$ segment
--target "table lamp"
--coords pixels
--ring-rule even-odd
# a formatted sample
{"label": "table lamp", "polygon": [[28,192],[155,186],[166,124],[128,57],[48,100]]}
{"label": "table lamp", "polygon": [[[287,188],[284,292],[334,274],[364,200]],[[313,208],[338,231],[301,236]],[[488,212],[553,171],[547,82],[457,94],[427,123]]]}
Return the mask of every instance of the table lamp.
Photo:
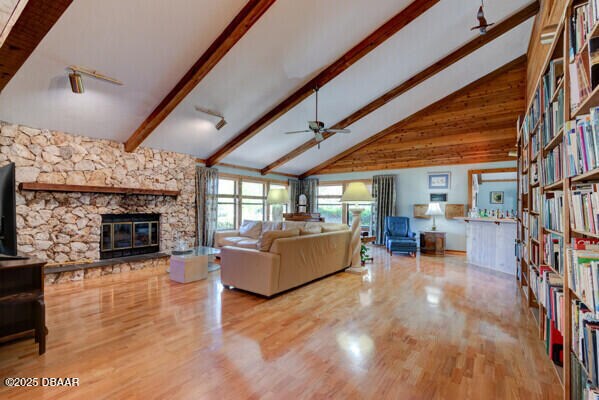
{"label": "table lamp", "polygon": [[435,232],[437,228],[436,225],[435,217],[444,215],[443,211],[442,211],[439,203],[437,202],[431,202],[433,203],[429,203],[428,208],[425,214],[425,215],[432,216],[433,220],[433,224],[431,230]]}
{"label": "table lamp", "polygon": [[286,188],[280,189],[270,189],[267,196],[267,204],[273,205],[273,221],[282,221],[283,205],[289,203],[289,194]]}
{"label": "table lamp", "polygon": [[[348,272],[361,274],[367,272],[367,268],[361,266],[360,254],[361,246],[361,214],[364,210],[358,207],[354,207],[349,209],[352,212],[353,218],[351,229],[352,235],[350,245],[350,250],[352,255],[351,260],[351,267],[346,270]],[[374,202],[374,200],[370,193],[363,182],[350,182],[341,198],[341,202],[351,205],[356,205],[362,203]]]}

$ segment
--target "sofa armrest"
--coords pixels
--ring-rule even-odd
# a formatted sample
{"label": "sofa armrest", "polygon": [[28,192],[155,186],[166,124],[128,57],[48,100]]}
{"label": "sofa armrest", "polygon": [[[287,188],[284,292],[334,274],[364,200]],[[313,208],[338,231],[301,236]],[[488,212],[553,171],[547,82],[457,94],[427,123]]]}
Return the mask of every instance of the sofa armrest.
{"label": "sofa armrest", "polygon": [[223,247],[222,241],[220,241],[224,238],[229,237],[239,236],[239,230],[224,230],[222,231],[215,231],[214,238],[215,247],[219,247],[217,248]]}
{"label": "sofa armrest", "polygon": [[226,246],[221,249],[221,281],[223,285],[230,286],[267,296],[271,296],[278,292],[279,271],[280,263],[280,255],[268,252],[263,252],[256,250]]}

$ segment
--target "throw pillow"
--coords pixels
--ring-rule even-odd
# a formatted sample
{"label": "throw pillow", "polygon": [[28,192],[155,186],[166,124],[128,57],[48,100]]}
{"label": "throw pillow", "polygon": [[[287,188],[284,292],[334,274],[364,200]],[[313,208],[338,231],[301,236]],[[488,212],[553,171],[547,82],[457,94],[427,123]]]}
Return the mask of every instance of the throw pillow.
{"label": "throw pillow", "polygon": [[349,230],[348,226],[344,224],[334,224],[330,223],[332,224],[324,224],[322,227],[322,232],[324,233],[342,231]]}
{"label": "throw pillow", "polygon": [[282,224],[282,230],[296,229],[300,229],[304,227],[306,224],[306,222],[298,221],[284,221]]}
{"label": "throw pillow", "polygon": [[262,224],[261,231],[263,235],[264,232],[276,230],[281,230],[281,222],[265,221],[263,221]]}
{"label": "throw pillow", "polygon": [[309,222],[302,228],[300,228],[300,235],[317,234],[322,233],[322,225],[319,223],[313,223]]}
{"label": "throw pillow", "polygon": [[286,238],[290,237],[299,236],[300,233],[298,229],[292,229],[288,230],[274,230],[265,232],[262,236],[257,245],[258,250],[263,251],[269,251],[272,245],[276,239],[282,238]]}
{"label": "throw pillow", "polygon": [[259,238],[262,230],[262,221],[250,221],[244,220],[241,225],[239,231],[241,236],[257,239]]}

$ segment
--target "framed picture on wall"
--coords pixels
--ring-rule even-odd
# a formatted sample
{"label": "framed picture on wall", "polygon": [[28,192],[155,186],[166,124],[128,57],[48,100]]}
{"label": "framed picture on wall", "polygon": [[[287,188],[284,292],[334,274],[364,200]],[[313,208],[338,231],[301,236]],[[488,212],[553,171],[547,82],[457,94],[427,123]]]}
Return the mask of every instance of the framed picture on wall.
{"label": "framed picture on wall", "polygon": [[430,202],[447,202],[447,193],[430,193]]}
{"label": "framed picture on wall", "polygon": [[493,204],[504,204],[504,192],[502,191],[491,191],[490,194],[490,203]]}
{"label": "framed picture on wall", "polygon": [[434,173],[428,173],[428,186],[429,190],[432,189],[450,189],[450,172],[436,172]]}

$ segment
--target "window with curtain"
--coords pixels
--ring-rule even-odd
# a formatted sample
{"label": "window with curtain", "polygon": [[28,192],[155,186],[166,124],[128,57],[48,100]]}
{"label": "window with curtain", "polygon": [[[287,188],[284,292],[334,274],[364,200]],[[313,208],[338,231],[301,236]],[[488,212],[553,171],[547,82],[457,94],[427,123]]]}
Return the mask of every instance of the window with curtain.
{"label": "window with curtain", "polygon": [[233,179],[219,178],[218,208],[217,229],[220,230],[235,229],[237,225],[237,189],[237,182]]}
{"label": "window with curtain", "polygon": [[341,199],[343,192],[343,185],[341,184],[328,185],[322,182],[318,187],[318,211],[325,220],[326,222],[341,223],[343,222],[343,204],[341,203]]}

